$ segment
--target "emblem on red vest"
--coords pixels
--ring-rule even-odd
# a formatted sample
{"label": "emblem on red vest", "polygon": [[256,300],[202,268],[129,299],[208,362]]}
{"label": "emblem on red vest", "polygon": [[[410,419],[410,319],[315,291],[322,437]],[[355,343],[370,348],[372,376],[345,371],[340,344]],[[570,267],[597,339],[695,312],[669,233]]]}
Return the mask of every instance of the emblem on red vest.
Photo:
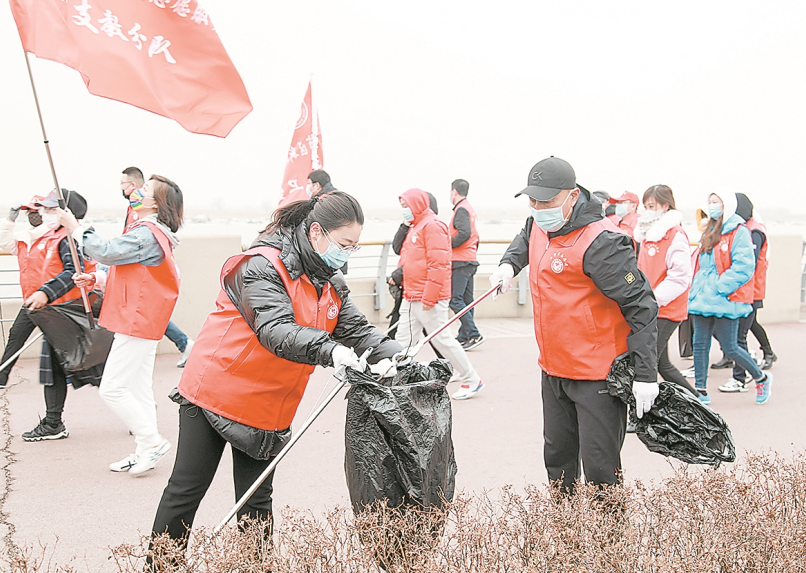
{"label": "emblem on red vest", "polygon": [[646,249],[647,247],[647,255],[651,257],[652,257],[656,256],[658,252],[658,248],[656,244],[647,244]]}
{"label": "emblem on red vest", "polygon": [[558,274],[561,273],[568,264],[565,258],[562,254],[556,253],[551,260],[550,267],[553,272]]}
{"label": "emblem on red vest", "polygon": [[723,239],[720,244],[720,249],[723,251],[721,252],[726,252],[729,250],[729,246],[727,241]]}
{"label": "emblem on red vest", "polygon": [[338,307],[334,304],[328,308],[327,313],[327,318],[330,320],[334,319],[338,316],[339,312],[339,311]]}

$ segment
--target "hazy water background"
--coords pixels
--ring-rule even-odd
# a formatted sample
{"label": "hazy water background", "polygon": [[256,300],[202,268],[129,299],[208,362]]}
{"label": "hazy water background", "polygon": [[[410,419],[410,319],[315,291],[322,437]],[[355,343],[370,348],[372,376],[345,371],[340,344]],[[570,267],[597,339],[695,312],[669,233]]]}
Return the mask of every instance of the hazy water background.
{"label": "hazy water background", "polygon": [[[206,213],[188,213],[184,227],[178,232],[179,238],[200,237],[235,235],[239,236],[243,247],[248,248],[268,222],[270,216],[252,217],[242,214],[217,216]],[[498,241],[502,244],[487,244],[480,247],[480,274],[491,271],[497,263],[506,246],[521,230],[528,214],[519,219],[516,212],[508,211],[497,217],[487,218],[478,222],[479,233],[482,241]],[[379,216],[367,216],[361,238],[361,243],[372,243],[391,240],[402,222],[395,211],[381,212]],[[351,257],[349,278],[361,278],[376,276],[381,246],[367,246]],[[0,297],[19,297],[18,275],[15,271],[17,267],[16,257],[0,255]],[[123,217],[110,213],[102,213],[93,218],[88,216],[84,225],[91,225],[103,238],[111,238],[120,234],[123,228]],[[770,234],[799,234],[806,240],[806,221],[767,221]],[[684,222],[684,226],[691,239],[698,237],[693,220],[693,215],[687,217],[684,212],[684,218],[691,222]],[[387,266],[390,271],[395,268],[397,259],[392,252]]]}

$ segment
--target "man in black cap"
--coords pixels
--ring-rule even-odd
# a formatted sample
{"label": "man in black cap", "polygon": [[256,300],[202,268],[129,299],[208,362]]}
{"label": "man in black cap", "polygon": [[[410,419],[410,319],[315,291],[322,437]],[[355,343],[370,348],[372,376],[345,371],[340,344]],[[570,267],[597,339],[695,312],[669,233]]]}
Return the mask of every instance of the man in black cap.
{"label": "man in black cap", "polygon": [[550,482],[559,484],[563,492],[571,493],[584,468],[585,479],[596,485],[621,483],[620,451],[624,440],[627,414],[625,403],[608,393],[606,377],[615,359],[629,356],[635,364],[635,380],[633,387],[638,418],[650,409],[658,393],[656,344],[658,307],[648,281],[638,268],[632,239],[603,217],[601,203],[577,183],[573,168],[563,159],[550,157],[536,164],[529,173],[528,186],[515,196],[527,195],[532,215],[519,235],[513,240],[490,279],[493,285],[501,284],[503,293],[509,289],[512,278],[528,265],[542,380],[544,431],[544,458]]}

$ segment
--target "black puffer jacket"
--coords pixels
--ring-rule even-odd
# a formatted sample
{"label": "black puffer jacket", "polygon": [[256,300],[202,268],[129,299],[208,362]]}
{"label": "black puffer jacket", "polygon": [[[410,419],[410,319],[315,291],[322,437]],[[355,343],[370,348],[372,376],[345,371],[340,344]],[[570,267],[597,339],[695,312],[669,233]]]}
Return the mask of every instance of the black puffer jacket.
{"label": "black puffer jacket", "polygon": [[[583,258],[583,271],[590,278],[603,294],[617,303],[631,331],[627,338],[627,345],[635,360],[636,381],[654,383],[657,379],[657,322],[658,306],[648,280],[637,266],[637,259],[632,238],[622,233],[602,232],[589,246]],[[564,235],[603,218],[601,204],[598,200],[591,200],[589,192],[580,188],[580,195],[569,220],[559,231],[549,233],[549,238]],[[529,264],[529,244],[533,220],[530,216],[522,231],[511,243],[500,262],[512,265],[516,275]],[[630,274],[636,279],[629,283],[624,277]]]}
{"label": "black puffer jacket", "polygon": [[279,357],[295,362],[329,367],[333,366],[332,353],[338,342],[354,349],[359,356],[368,348],[375,348],[367,361],[373,364],[384,358],[389,358],[402,349],[398,343],[384,335],[382,331],[371,325],[349,297],[349,289],[341,272],[335,271],[326,265],[312,247],[308,238],[304,223],[296,228],[259,236],[251,247],[268,246],[281,250],[280,258],[292,279],[297,280],[304,272],[320,294],[326,283],[330,281],[343,302],[333,335],[325,331],[296,324],[291,300],[279,274],[268,260],[260,255],[247,258],[225,278],[224,287],[230,299],[257,336],[261,344]]}

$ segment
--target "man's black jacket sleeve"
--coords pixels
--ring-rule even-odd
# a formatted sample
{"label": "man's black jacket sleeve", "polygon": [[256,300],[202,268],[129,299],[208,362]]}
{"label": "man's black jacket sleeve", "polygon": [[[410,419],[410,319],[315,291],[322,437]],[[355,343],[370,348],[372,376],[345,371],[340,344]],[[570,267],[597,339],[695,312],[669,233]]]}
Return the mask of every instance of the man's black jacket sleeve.
{"label": "man's black jacket sleeve", "polygon": [[648,280],[638,268],[632,239],[626,235],[606,231],[599,235],[592,243],[585,253],[583,261],[583,272],[590,277],[603,294],[618,304],[622,313],[632,332],[627,337],[628,348],[635,361],[636,382],[657,382],[657,324],[658,306]]}
{"label": "man's black jacket sleeve", "polygon": [[453,227],[458,231],[457,235],[452,238],[452,248],[455,249],[464,244],[471,237],[471,225],[468,211],[462,207],[457,207],[455,210],[455,214],[453,220]]}
{"label": "man's black jacket sleeve", "polygon": [[529,217],[520,233],[515,237],[501,259],[500,264],[507,263],[513,266],[516,277],[521,270],[529,264],[529,241],[533,222],[533,218]]}

